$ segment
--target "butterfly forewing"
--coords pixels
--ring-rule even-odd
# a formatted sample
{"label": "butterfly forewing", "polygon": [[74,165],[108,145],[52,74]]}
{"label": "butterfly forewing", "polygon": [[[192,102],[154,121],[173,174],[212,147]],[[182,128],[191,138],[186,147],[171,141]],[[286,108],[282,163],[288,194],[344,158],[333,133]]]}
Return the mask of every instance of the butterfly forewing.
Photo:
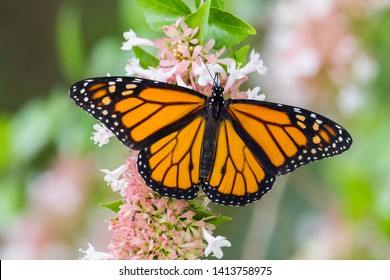
{"label": "butterfly forewing", "polygon": [[178,129],[187,124],[191,117],[204,108],[205,100],[204,96],[194,91],[185,88],[144,79],[127,77],[107,77],[103,78],[88,79],[81,81],[72,86],[70,90],[70,95],[75,103],[88,112],[100,121],[117,136],[120,141],[130,148],[139,149]]}
{"label": "butterfly forewing", "polygon": [[327,157],[333,156],[341,153],[347,150],[352,144],[352,140],[348,132],[338,124],[318,114],[300,108],[273,103],[247,100],[235,100],[230,102],[228,111],[233,121],[234,127],[246,143],[261,162],[267,171],[275,175],[279,175],[288,173],[305,164]]}

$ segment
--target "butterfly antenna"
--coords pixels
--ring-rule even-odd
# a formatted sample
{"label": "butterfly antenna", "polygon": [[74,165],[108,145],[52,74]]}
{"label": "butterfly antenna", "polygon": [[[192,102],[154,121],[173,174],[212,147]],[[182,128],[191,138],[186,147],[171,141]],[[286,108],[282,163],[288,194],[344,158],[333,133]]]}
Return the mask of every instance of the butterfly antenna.
{"label": "butterfly antenna", "polygon": [[228,74],[224,80],[224,81],[220,84],[224,87],[230,75],[230,73],[228,73]]}
{"label": "butterfly antenna", "polygon": [[213,78],[213,76],[207,65],[204,60],[201,54],[198,54],[198,55],[202,61],[206,68],[209,74],[213,81],[213,84],[217,84],[218,77],[217,72]]}

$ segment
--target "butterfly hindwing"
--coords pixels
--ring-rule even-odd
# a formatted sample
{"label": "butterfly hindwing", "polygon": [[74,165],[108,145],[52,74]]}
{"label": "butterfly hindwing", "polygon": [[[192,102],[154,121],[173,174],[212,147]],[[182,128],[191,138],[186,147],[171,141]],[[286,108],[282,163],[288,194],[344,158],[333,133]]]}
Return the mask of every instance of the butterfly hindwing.
{"label": "butterfly hindwing", "polygon": [[333,156],[341,153],[348,149],[352,143],[351,137],[346,130],[339,125],[325,117],[307,110],[291,106],[274,103],[246,100],[231,100],[229,105],[228,112],[232,119],[234,127],[239,134],[268,171],[275,175],[280,175],[288,173],[305,164],[327,157]]}
{"label": "butterfly hindwing", "polygon": [[225,119],[221,121],[217,134],[214,159],[209,178],[203,181],[203,189],[209,198],[214,202],[220,204],[242,206],[259,199],[270,190],[274,182],[274,176],[266,172],[259,161],[239,136],[233,127],[231,121]]}
{"label": "butterfly hindwing", "polygon": [[74,102],[101,122],[116,135],[119,140],[129,148],[140,149],[186,124],[188,118],[194,115],[204,107],[206,97],[190,89],[145,79],[128,77],[104,77],[88,79],[78,82],[71,87],[70,95]]}
{"label": "butterfly hindwing", "polygon": [[203,140],[205,128],[205,120],[202,116],[197,116],[183,128],[171,133],[147,147],[141,150],[138,156],[138,170],[148,186],[149,186],[161,195],[166,196],[189,200],[194,199],[197,195],[199,188],[201,154],[203,146]]}

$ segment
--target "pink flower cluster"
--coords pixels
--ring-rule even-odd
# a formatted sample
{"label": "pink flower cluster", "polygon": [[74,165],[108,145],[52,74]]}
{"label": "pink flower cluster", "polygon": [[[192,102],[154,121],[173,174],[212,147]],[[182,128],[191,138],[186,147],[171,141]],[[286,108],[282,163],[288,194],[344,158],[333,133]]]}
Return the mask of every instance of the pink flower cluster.
{"label": "pink flower cluster", "polygon": [[145,69],[140,66],[138,59],[132,58],[126,67],[127,75],[141,77],[179,85],[185,87],[191,88],[206,95],[210,95],[214,77],[216,73],[224,84],[225,94],[232,98],[245,98],[264,99],[263,95],[257,96],[261,88],[257,87],[254,90],[242,91],[238,88],[249,78],[246,76],[254,71],[263,76],[267,70],[259,54],[252,50],[250,57],[250,61],[245,65],[237,64],[235,60],[227,57],[222,58],[225,48],[212,53],[215,42],[212,39],[203,46],[198,44],[198,39],[195,38],[199,28],[189,28],[181,17],[174,25],[164,27],[165,37],[157,40],[153,42],[143,38],[138,38],[132,30],[124,34],[126,41],[123,45],[122,49],[127,50],[131,50],[133,46],[152,45],[157,48],[157,57],[159,60],[159,64],[157,68],[153,68]]}
{"label": "pink flower cluster", "polygon": [[[195,213],[191,208],[189,202],[185,201],[162,197],[145,185],[138,173],[135,157],[131,156],[125,164],[112,171],[105,169],[101,170],[105,175],[104,180],[111,186],[114,191],[118,191],[124,199],[116,218],[111,220],[110,227],[113,235],[109,248],[110,259],[195,259],[206,257],[210,254],[220,259],[223,255],[221,247],[231,247],[230,242],[221,236],[213,237],[210,233],[216,227],[205,219],[194,219]],[[197,34],[198,28],[193,29],[188,27],[183,19],[179,19],[174,25],[164,27],[165,37],[153,42],[144,38],[138,38],[132,30],[125,32],[124,36],[126,40],[121,49],[130,50],[135,46],[145,46],[157,48],[156,55],[159,61],[159,67],[144,69],[140,64],[138,59],[132,58],[126,68],[126,74],[174,84],[193,89],[206,95],[210,95],[216,73],[224,86],[226,95],[232,98],[239,98],[264,99],[264,95],[260,94],[260,87],[241,92],[240,87],[248,78],[248,74],[255,72],[261,75],[265,74],[267,70],[262,61],[259,54],[252,50],[250,60],[246,65],[242,65],[231,58],[222,58],[225,48],[212,52],[214,45],[214,40],[209,41],[203,46],[198,44]],[[107,144],[112,134],[106,134],[105,127],[97,126],[93,139],[100,146]],[[201,195],[197,198],[198,204],[207,210],[208,199]],[[89,255],[94,256],[90,248]]]}
{"label": "pink flower cluster", "polygon": [[368,9],[368,1],[338,0],[291,0],[278,2],[271,17],[275,20],[272,22],[267,43],[269,62],[272,68],[277,70],[269,74],[267,89],[273,92],[273,97],[279,96],[288,103],[297,104],[304,106],[315,102],[320,103],[324,107],[323,100],[333,93],[340,105],[340,112],[347,114],[352,114],[358,111],[365,103],[365,88],[376,74],[376,67],[375,63],[368,53],[366,53],[353,33],[352,27],[354,21],[349,16],[360,14],[360,10]]}
{"label": "pink flower cluster", "polygon": [[202,228],[213,230],[215,226],[205,220],[194,220],[195,212],[190,209],[190,204],[186,201],[173,199],[162,197],[146,186],[136,169],[136,157],[130,157],[127,161],[128,169],[124,175],[127,185],[125,189],[125,202],[121,206],[116,218],[112,219],[109,227],[113,232],[113,236],[108,248],[113,259],[199,259],[205,255],[204,251],[207,245],[202,235]]}

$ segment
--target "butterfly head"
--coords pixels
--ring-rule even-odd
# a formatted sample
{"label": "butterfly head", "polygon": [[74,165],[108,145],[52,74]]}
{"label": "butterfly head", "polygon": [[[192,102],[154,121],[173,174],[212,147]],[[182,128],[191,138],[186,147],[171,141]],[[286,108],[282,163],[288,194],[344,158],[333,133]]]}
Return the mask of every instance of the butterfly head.
{"label": "butterfly head", "polygon": [[213,80],[212,95],[213,98],[223,98],[224,89],[223,85],[224,84],[220,82],[217,72],[214,76]]}
{"label": "butterfly head", "polygon": [[212,88],[212,97],[217,98],[223,98],[224,88],[221,83],[217,84],[214,84]]}
{"label": "butterfly head", "polygon": [[210,103],[209,103],[212,109],[213,116],[215,119],[219,118],[224,106],[224,97],[223,99],[224,88],[221,83],[214,83],[213,87],[212,88],[212,93],[210,99],[209,98]]}

